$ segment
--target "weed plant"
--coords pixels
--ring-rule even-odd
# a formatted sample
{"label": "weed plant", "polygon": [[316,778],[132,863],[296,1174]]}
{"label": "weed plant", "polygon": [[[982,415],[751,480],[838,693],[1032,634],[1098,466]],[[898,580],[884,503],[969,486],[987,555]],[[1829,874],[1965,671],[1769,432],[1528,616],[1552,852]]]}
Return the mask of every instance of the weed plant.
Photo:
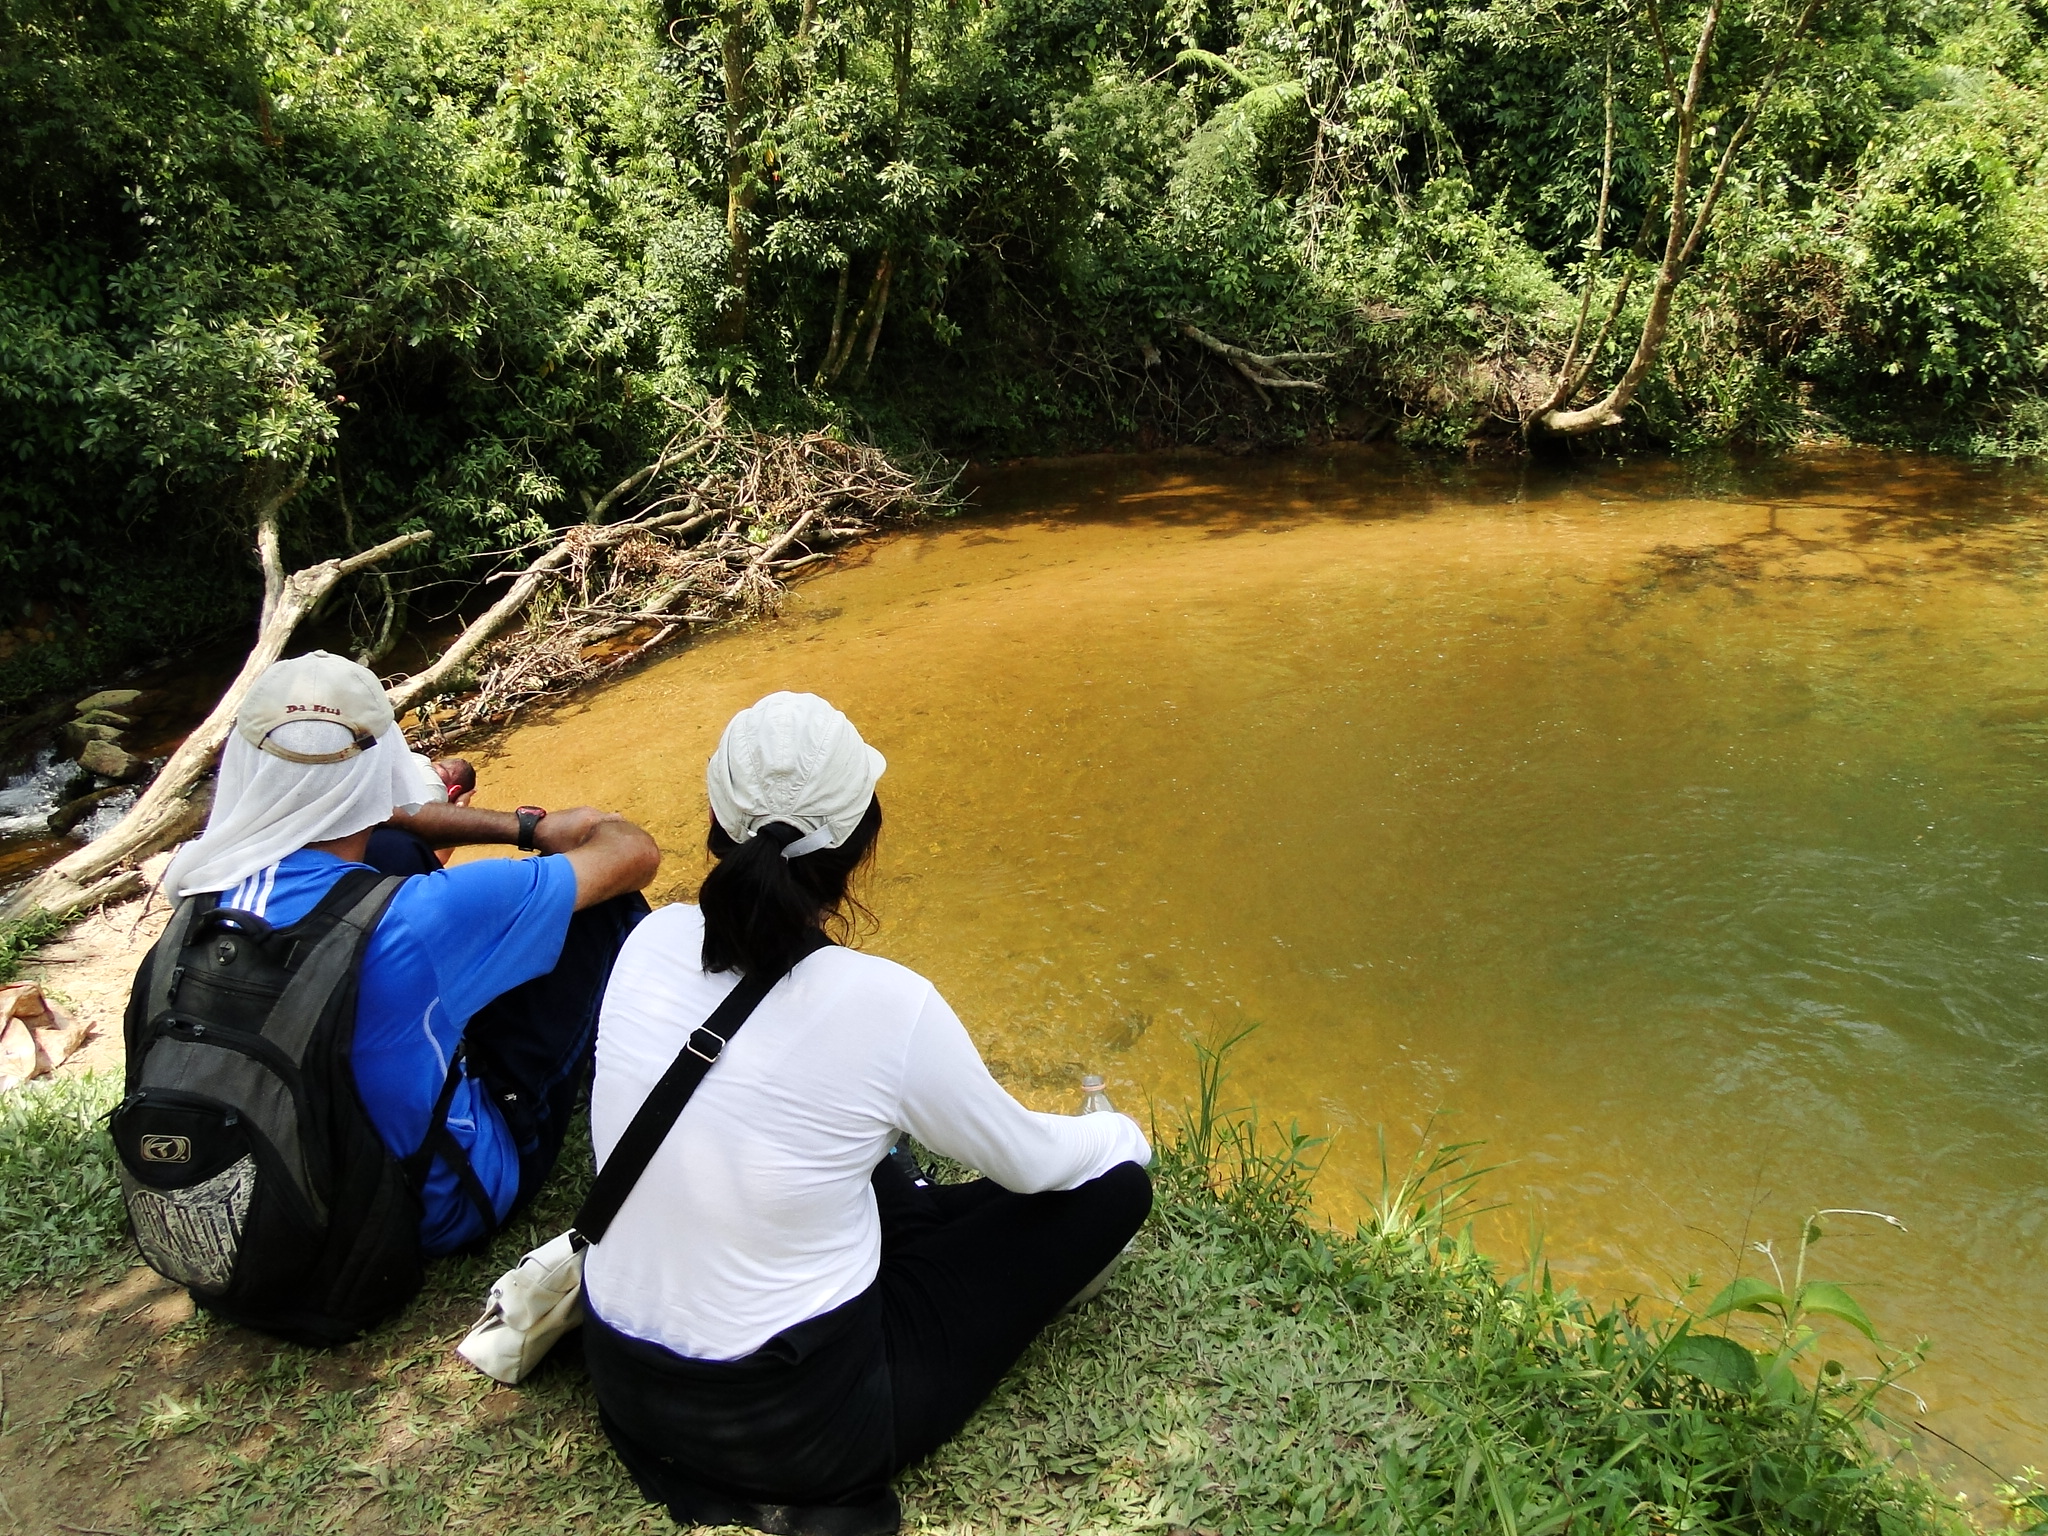
{"label": "weed plant", "polygon": [[32,955],[66,926],[71,919],[40,912],[24,920],[0,926],[0,985],[10,983],[18,977],[22,966]]}
{"label": "weed plant", "polygon": [[[1882,1536],[1970,1530],[1970,1521],[1882,1450],[1870,1389],[1787,1371],[1788,1389],[1714,1380],[1685,1352],[1699,1322],[1595,1307],[1534,1270],[1505,1275],[1475,1249],[1466,1221],[1475,1177],[1454,1147],[1386,1177],[1372,1216],[1351,1236],[1329,1230],[1309,1210],[1312,1141],[1222,1107],[1224,1059],[1205,1051],[1197,1099],[1158,1148],[1155,1213],[1102,1298],[1054,1323],[961,1436],[901,1482],[909,1531],[1404,1532],[1854,1532]],[[573,1342],[522,1390],[495,1389],[451,1354],[494,1274],[567,1221],[584,1181],[565,1178],[485,1255],[435,1265],[425,1294],[400,1322],[325,1355],[276,1344],[198,1318],[149,1337],[62,1411],[12,1429],[0,1455],[47,1457],[81,1490],[117,1478],[134,1512],[66,1520],[157,1533],[441,1529],[617,1532],[673,1529],[632,1487],[604,1444]],[[77,1077],[0,1098],[0,1263],[10,1288],[32,1283],[47,1295],[132,1261],[96,1116],[112,1098],[111,1084]],[[587,1143],[571,1143],[564,1166],[588,1167]],[[182,1471],[152,1479],[160,1458]]]}

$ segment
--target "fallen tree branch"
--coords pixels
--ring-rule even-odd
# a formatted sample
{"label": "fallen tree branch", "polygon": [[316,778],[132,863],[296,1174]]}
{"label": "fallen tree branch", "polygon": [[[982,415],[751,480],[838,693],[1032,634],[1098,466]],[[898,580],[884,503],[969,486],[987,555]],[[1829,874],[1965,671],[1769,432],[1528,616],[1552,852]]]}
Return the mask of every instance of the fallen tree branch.
{"label": "fallen tree branch", "polygon": [[680,462],[641,485],[646,504],[638,515],[600,528],[578,527],[535,562],[547,562],[542,580],[506,594],[484,619],[505,621],[466,653],[474,686],[458,696],[448,685],[454,674],[442,664],[392,690],[395,704],[419,710],[415,728],[424,745],[440,751],[477,730],[503,722],[541,697],[605,676],[679,635],[774,608],[789,575],[825,562],[833,548],[940,505],[943,492],[870,448],[817,433],[786,437],[728,428],[720,421],[700,436],[701,451],[679,482]]}

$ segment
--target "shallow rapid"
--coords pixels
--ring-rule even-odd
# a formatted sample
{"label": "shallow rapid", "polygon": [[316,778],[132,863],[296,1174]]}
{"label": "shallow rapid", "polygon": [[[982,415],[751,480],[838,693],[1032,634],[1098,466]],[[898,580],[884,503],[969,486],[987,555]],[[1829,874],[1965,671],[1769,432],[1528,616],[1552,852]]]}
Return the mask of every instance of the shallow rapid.
{"label": "shallow rapid", "polygon": [[1817,1206],[1874,1207],[1907,1225],[1835,1220],[1811,1272],[1849,1285],[1893,1343],[1934,1342],[1912,1386],[1938,1430],[2005,1468],[2048,1451],[2048,1388],[2026,1367],[2048,1326],[2048,832],[2043,483],[2023,474],[1872,455],[1808,457],[1752,472],[1646,468],[1576,475],[1434,470],[1364,451],[1249,462],[1188,459],[1047,464],[990,476],[976,517],[907,534],[797,591],[778,620],[716,638],[511,733],[482,770],[490,804],[610,802],[658,830],[678,896],[702,870],[703,761],[728,715],[775,687],[825,693],[890,757],[872,946],[933,977],[1016,1092],[1045,1107],[1078,1108],[1081,1071],[1103,1071],[1119,1104],[1177,1106],[1194,1080],[1190,1038],[1262,1022],[1233,1058],[1237,1093],[1332,1139],[1318,1189],[1333,1217],[1355,1216],[1380,1185],[1379,1126],[1397,1166],[1423,1141],[1483,1141],[1488,1247],[1518,1263],[1535,1232],[1556,1272],[1601,1295],[1672,1296],[1694,1270],[1714,1289]]}

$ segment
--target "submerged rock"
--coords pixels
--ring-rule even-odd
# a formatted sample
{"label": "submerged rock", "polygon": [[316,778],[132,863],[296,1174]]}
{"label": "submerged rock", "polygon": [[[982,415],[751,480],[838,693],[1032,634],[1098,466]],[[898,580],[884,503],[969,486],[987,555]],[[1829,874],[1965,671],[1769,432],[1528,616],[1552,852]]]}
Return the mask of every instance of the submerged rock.
{"label": "submerged rock", "polygon": [[60,836],[68,833],[107,801],[130,792],[127,785],[116,783],[95,790],[66,802],[50,814],[47,824],[49,832]]}

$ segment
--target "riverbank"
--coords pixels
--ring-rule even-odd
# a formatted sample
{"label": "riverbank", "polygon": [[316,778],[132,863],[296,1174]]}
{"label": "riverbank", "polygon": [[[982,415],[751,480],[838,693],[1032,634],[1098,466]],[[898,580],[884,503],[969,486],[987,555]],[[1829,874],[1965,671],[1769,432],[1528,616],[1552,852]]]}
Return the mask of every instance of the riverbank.
{"label": "riverbank", "polygon": [[[1155,1214],[1103,1298],[1055,1325],[957,1441],[901,1482],[908,1531],[1014,1529],[1192,1532],[1673,1530],[1967,1532],[1977,1523],[1872,1441],[1865,1388],[1772,1394],[1715,1388],[1672,1328],[1625,1310],[1598,1311],[1535,1275],[1503,1275],[1455,1229],[1462,1184],[1453,1168],[1398,1183],[1368,1227],[1347,1238],[1306,1216],[1306,1178],[1291,1157],[1251,1150],[1242,1120],[1163,1145]],[[0,1505],[21,1528],[173,1533],[478,1530],[664,1531],[667,1518],[640,1501],[603,1441],[573,1343],[522,1389],[494,1387],[451,1353],[492,1276],[569,1217],[583,1180],[559,1178],[539,1209],[479,1256],[436,1264],[424,1293],[399,1322],[343,1350],[310,1353],[195,1317],[185,1296],[133,1262],[98,1118],[117,1096],[113,1076],[65,1075],[0,1099],[0,1276],[13,1296],[0,1344]]]}

